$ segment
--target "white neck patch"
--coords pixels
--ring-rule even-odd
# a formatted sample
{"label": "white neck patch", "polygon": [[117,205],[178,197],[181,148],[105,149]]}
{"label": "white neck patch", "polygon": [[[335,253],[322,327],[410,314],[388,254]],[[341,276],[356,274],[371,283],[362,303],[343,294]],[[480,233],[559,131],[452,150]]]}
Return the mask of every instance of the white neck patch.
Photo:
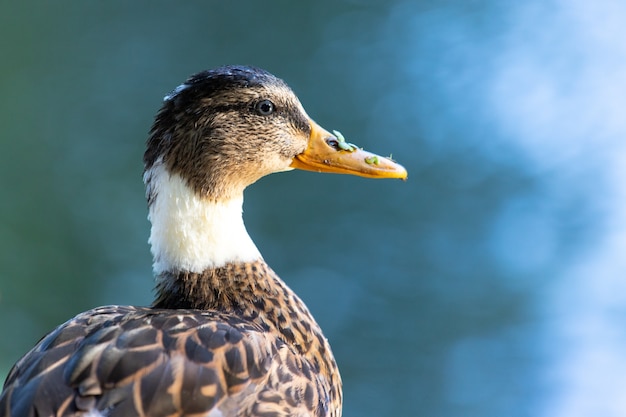
{"label": "white neck patch", "polygon": [[152,224],[149,241],[154,259],[153,269],[157,275],[165,272],[186,271],[199,273],[209,268],[221,267],[230,262],[248,262],[261,259],[260,253],[246,231],[242,216],[243,196],[225,201],[215,202],[202,199],[191,189],[179,175],[169,173],[159,160],[153,167],[145,173],[144,179],[149,179],[150,192],[157,196],[150,206],[148,218]]}

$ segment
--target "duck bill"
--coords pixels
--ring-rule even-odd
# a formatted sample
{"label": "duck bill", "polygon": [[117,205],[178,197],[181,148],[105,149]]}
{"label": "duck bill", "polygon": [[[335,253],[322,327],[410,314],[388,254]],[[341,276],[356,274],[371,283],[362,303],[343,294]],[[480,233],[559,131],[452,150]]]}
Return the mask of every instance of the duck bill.
{"label": "duck bill", "polygon": [[371,178],[394,178],[406,180],[408,174],[405,168],[390,159],[363,150],[344,142],[344,150],[339,146],[333,146],[343,141],[330,133],[311,120],[310,122],[311,130],[308,145],[304,152],[296,156],[290,166],[293,168],[317,172],[348,174]]}

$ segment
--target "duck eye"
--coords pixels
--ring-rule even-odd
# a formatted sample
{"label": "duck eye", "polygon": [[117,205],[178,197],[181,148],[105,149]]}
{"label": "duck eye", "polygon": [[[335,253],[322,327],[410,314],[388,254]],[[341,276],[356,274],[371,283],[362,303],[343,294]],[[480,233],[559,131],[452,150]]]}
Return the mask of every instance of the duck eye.
{"label": "duck eye", "polygon": [[259,115],[266,116],[267,116],[273,113],[275,109],[275,106],[273,102],[269,100],[266,99],[261,101],[256,104],[255,109]]}

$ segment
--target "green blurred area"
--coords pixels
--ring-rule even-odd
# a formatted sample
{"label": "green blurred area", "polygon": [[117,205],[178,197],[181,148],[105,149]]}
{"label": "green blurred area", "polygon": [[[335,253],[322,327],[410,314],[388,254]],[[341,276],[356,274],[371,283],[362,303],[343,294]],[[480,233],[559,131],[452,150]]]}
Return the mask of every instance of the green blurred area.
{"label": "green blurred area", "polygon": [[[507,29],[513,18],[501,2],[393,1],[345,1],[305,2],[53,2],[0,2],[0,123],[0,376],[48,330],[86,309],[103,304],[150,304],[152,293],[151,259],[147,242],[149,227],[141,177],[143,144],[162,97],[196,71],[225,64],[250,64],[265,68],[289,82],[310,115],[326,129],[339,129],[349,141],[377,153],[390,154],[409,169],[407,183],[295,172],[267,177],[247,191],[244,216],[250,233],[271,266],[303,297],[331,340],[345,382],[345,416],[476,415],[527,416],[544,407],[554,389],[544,371],[554,354],[546,330],[546,302],[559,274],[606,232],[601,219],[606,208],[589,196],[603,187],[602,160],[593,158],[542,165],[529,156],[506,129],[494,122],[489,92],[483,90],[508,43]],[[584,180],[591,172],[601,172],[593,183]]]}

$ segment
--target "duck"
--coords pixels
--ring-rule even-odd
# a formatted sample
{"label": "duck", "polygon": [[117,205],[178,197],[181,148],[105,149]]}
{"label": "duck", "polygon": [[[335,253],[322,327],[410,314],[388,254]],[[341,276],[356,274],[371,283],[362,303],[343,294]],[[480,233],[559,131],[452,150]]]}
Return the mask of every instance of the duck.
{"label": "duck", "polygon": [[407,170],[391,159],[370,153],[347,142],[339,132],[329,133],[308,116],[296,95],[284,81],[259,67],[228,65],[194,74],[165,97],[149,134],[143,161],[155,285],[154,304],[145,307],[114,305],[98,307],[79,314],[48,333],[10,369],[0,396],[0,415],[10,417],[61,416],[110,417],[148,416],[263,417],[340,417],[342,413],[342,380],[328,340],[302,300],[269,267],[245,229],[242,212],[244,189],[268,174],[295,169],[356,175],[361,177],[407,179]]}

